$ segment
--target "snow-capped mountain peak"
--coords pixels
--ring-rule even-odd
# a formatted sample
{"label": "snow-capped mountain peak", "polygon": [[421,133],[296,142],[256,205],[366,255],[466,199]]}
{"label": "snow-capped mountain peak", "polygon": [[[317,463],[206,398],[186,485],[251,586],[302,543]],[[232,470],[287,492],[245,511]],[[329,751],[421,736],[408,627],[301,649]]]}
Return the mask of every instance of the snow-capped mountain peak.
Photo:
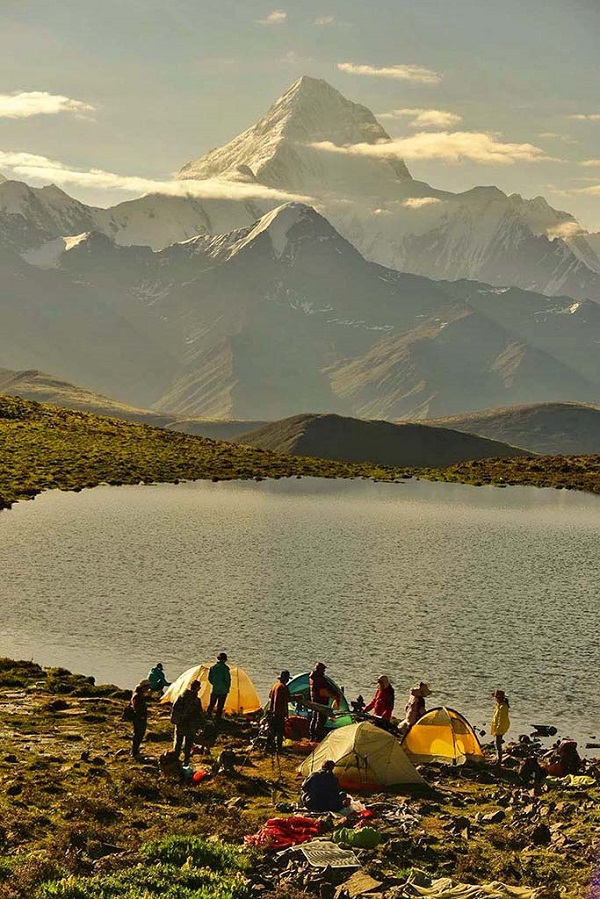
{"label": "snow-capped mountain peak", "polygon": [[386,141],[389,137],[370,110],[349,100],[323,80],[302,76],[277,100],[256,124],[224,146],[214,150],[184,166],[177,178],[202,180],[214,177],[238,178],[250,174],[258,181],[269,186],[310,195],[349,187],[381,196],[394,195],[394,182],[411,181],[410,175],[402,160],[355,158],[331,159],[331,155],[313,148],[311,144],[328,141],[341,146]]}

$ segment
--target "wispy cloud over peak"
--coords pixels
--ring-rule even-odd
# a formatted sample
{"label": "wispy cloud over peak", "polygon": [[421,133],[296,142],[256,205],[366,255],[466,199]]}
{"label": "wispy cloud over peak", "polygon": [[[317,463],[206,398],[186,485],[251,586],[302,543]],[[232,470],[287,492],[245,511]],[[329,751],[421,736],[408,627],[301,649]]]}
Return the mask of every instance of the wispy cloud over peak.
{"label": "wispy cloud over peak", "polygon": [[546,236],[551,239],[572,239],[576,237],[587,233],[585,229],[577,222],[573,221],[567,221],[558,224],[548,229],[546,233]]}
{"label": "wispy cloud over peak", "polygon": [[379,114],[377,117],[382,120],[394,120],[406,118],[411,118],[410,127],[415,128],[422,128],[428,130],[445,129],[461,123],[462,117],[452,112],[441,110],[421,108],[402,108]]}
{"label": "wispy cloud over peak", "polygon": [[41,91],[22,91],[9,94],[0,94],[0,118],[8,118],[13,119],[26,118],[38,115],[53,115],[66,112],[81,115],[88,114],[94,111],[94,107],[87,103],[61,95],[57,95]]}
{"label": "wispy cloud over peak", "polygon": [[572,120],[579,121],[600,122],[600,113],[583,113],[579,114],[574,114],[567,117]]}
{"label": "wispy cloud over peak", "polygon": [[419,209],[442,203],[441,199],[433,197],[416,197],[407,199],[401,204],[405,207],[411,209]]}
{"label": "wispy cloud over peak", "polygon": [[284,24],[287,19],[287,12],[281,9],[277,9],[272,11],[262,19],[257,20],[259,24],[266,26],[275,26]]}
{"label": "wispy cloud over peak", "polygon": [[93,168],[81,170],[41,155],[0,150],[0,169],[11,172],[13,178],[44,184],[51,182],[62,187],[94,188],[109,191],[121,191],[139,195],[153,193],[175,196],[189,196],[200,199],[235,200],[257,200],[314,203],[313,198],[274,189],[252,182],[232,181],[224,179],[188,180],[155,180],[132,175],[122,175]]}
{"label": "wispy cloud over peak", "polygon": [[450,163],[459,163],[467,161],[490,165],[511,165],[517,162],[555,162],[559,160],[546,154],[543,150],[529,143],[518,144],[500,140],[498,135],[481,132],[421,132],[409,137],[395,139],[374,144],[358,144],[347,146],[339,146],[329,142],[319,142],[312,145],[326,152],[381,158],[402,158],[412,160],[440,159]]}
{"label": "wispy cloud over peak", "polygon": [[381,67],[364,64],[357,64],[349,62],[341,62],[336,65],[339,70],[348,74],[379,77],[384,78],[402,80],[424,84],[437,84],[441,82],[442,76],[432,70],[420,65],[406,64]]}

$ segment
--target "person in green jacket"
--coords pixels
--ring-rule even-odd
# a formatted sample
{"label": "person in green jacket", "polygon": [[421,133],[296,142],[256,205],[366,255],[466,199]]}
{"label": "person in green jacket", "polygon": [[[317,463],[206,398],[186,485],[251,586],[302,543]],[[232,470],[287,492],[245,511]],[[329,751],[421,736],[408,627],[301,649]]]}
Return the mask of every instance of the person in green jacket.
{"label": "person in green jacket", "polygon": [[162,662],[158,662],[149,672],[147,678],[149,682],[151,691],[162,692],[164,688],[170,686],[170,682],[167,681]]}
{"label": "person in green jacket", "polygon": [[495,741],[497,753],[497,764],[501,766],[503,758],[503,750],[504,736],[507,732],[510,726],[509,711],[509,702],[503,690],[496,690],[493,695],[496,701],[496,705],[491,720],[491,734],[495,737]]}
{"label": "person in green jacket", "polygon": [[206,714],[211,715],[215,712],[215,718],[219,720],[222,716],[225,702],[231,686],[231,676],[229,667],[226,663],[228,658],[226,652],[221,652],[217,657],[217,661],[209,670],[208,679],[211,686],[211,694]]}

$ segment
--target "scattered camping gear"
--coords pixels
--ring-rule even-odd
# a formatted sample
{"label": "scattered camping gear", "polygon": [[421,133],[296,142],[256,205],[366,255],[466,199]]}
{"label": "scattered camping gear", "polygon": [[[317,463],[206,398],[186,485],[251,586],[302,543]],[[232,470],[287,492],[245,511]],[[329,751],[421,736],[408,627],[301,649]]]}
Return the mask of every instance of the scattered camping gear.
{"label": "scattered camping gear", "polygon": [[354,852],[350,850],[342,850],[336,843],[330,841],[318,840],[305,843],[299,849],[312,867],[333,868],[360,867],[360,863]]}
{"label": "scattered camping gear", "polygon": [[379,845],[382,839],[381,833],[373,827],[367,826],[356,829],[349,827],[345,827],[337,828],[333,833],[332,838],[335,843],[343,843],[353,848],[357,848],[372,849]]}
{"label": "scattered camping gear", "polygon": [[[292,696],[292,705],[295,705],[295,714],[305,718],[310,719],[314,705],[310,700],[309,671],[293,677],[287,685]],[[328,675],[324,676],[334,691],[338,692],[341,698],[336,712],[328,706],[321,707],[330,716],[333,712],[334,717],[328,717],[326,724],[326,731],[352,724],[349,705],[341,689]],[[321,710],[320,704],[316,704],[319,708]]]}
{"label": "scattered camping gear", "polygon": [[[255,688],[249,676],[241,667],[230,667],[231,679],[231,686],[225,702],[224,710],[225,714],[234,715],[248,715],[260,711],[262,707]],[[165,692],[160,701],[161,703],[174,702],[189,686],[195,680],[199,680],[201,684],[199,695],[203,706],[206,710],[212,688],[208,680],[208,673],[210,665],[206,664],[193,667],[184,672]]]}
{"label": "scattered camping gear", "polygon": [[335,762],[334,772],[342,788],[352,790],[372,790],[396,784],[405,784],[425,786],[425,782],[409,760],[401,745],[391,734],[365,720],[342,728],[332,730],[297,770],[305,777],[321,768],[324,762],[329,759]]}
{"label": "scattered camping gear", "polygon": [[535,724],[531,726],[534,728],[535,736],[551,737],[556,735],[558,731],[556,727],[551,725]]}
{"label": "scattered camping gear", "polygon": [[321,821],[297,815],[287,818],[276,818],[268,819],[255,834],[247,836],[243,839],[246,844],[279,851],[294,845],[310,841],[321,832]]}
{"label": "scattered camping gear", "polygon": [[457,711],[444,707],[439,707],[429,711],[413,725],[403,739],[402,746],[411,762],[415,764],[427,764],[435,762],[448,765],[461,765],[468,761],[483,761],[483,751],[474,730],[467,720]]}

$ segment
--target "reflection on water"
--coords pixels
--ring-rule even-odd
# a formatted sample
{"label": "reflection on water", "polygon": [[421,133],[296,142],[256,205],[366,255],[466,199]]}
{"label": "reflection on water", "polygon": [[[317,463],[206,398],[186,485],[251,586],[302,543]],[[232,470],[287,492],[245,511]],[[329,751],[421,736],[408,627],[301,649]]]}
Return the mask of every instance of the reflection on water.
{"label": "reflection on water", "polygon": [[598,610],[600,499],[587,495],[530,488],[476,488],[419,481],[394,485],[365,482],[296,479],[264,482],[194,483],[175,486],[100,488],[76,494],[49,493],[0,515],[0,654],[33,658],[45,664],[59,664],[121,684],[133,684],[159,658],[171,676],[225,648],[233,662],[247,668],[263,696],[282,667],[299,673],[320,658],[349,694],[370,694],[379,673],[390,674],[401,707],[414,680],[427,679],[436,693],[429,702],[459,707],[478,726],[489,720],[492,689],[502,686],[510,696],[515,733],[527,723],[553,723],[581,738],[600,737],[600,678],[598,660]]}

